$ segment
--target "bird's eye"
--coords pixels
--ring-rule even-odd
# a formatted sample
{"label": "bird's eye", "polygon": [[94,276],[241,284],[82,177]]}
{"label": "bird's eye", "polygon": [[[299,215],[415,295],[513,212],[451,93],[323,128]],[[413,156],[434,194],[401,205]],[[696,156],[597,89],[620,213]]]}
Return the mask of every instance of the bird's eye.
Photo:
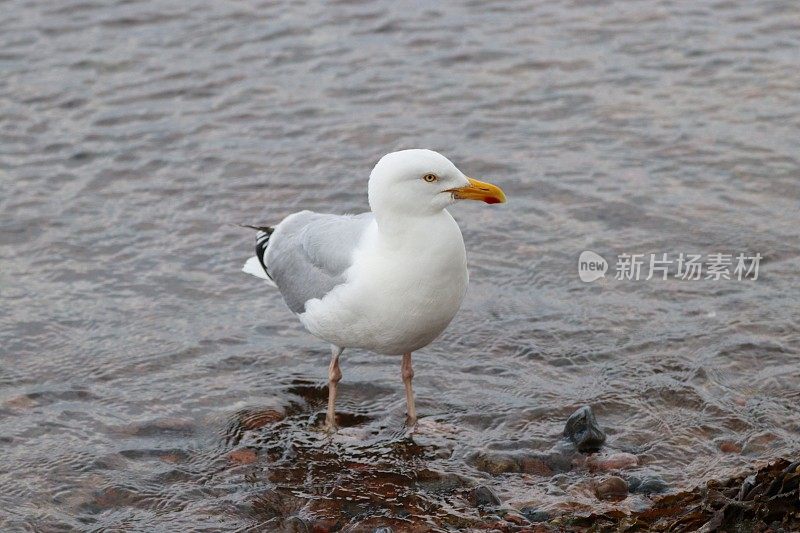
{"label": "bird's eye", "polygon": [[425,181],[429,183],[435,182],[438,178],[435,174],[429,173],[430,174],[426,174],[421,178]]}

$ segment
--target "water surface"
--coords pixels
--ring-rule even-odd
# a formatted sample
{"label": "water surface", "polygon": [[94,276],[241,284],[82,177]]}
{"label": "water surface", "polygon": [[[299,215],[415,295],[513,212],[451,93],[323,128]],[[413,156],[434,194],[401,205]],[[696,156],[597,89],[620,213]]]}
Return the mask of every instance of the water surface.
{"label": "water surface", "polygon": [[[468,489],[480,483],[493,487],[508,508],[580,513],[647,508],[646,495],[601,503],[591,487],[608,473],[577,462],[564,471],[497,472],[485,458],[547,454],[559,441],[565,418],[580,405],[591,404],[609,437],[603,453],[631,453],[638,465],[619,474],[660,476],[673,492],[688,489],[779,456],[796,456],[800,443],[800,344],[798,278],[800,267],[800,9],[796,2],[407,2],[367,1],[315,2],[15,1],[0,2],[0,475],[0,522],[3,530],[134,529],[203,530],[300,527],[293,515],[321,527],[365,529],[379,525],[455,528],[494,520],[469,503]],[[458,317],[438,341],[415,355],[415,385],[422,422],[416,435],[403,433],[404,404],[399,359],[350,350],[343,356],[339,407],[345,428],[333,441],[315,429],[324,408],[328,347],[304,332],[276,293],[238,270],[251,251],[253,236],[232,223],[273,223],[301,208],[340,213],[366,210],[366,179],[373,164],[387,151],[426,146],[448,155],[466,174],[502,185],[510,200],[505,206],[459,205],[452,210],[464,233],[471,269],[471,286]],[[617,253],[762,253],[758,280],[614,280]],[[577,277],[577,257],[588,248],[612,262],[607,278],[588,285]]]}

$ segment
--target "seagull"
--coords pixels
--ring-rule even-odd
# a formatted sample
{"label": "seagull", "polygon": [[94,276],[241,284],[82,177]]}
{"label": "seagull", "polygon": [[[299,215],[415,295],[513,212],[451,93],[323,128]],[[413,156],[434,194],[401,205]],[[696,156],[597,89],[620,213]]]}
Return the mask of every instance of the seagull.
{"label": "seagull", "polygon": [[446,208],[459,200],[477,200],[492,204],[505,202],[505,195],[499,187],[467,177],[448,158],[430,149],[411,149],[390,153],[382,157],[371,172],[368,185],[369,212],[353,215],[322,214],[306,210],[289,215],[275,226],[247,226],[257,230],[255,256],[248,259],[242,270],[266,281],[280,292],[288,307],[298,318],[307,331],[331,345],[331,359],[328,371],[328,401],[325,426],[328,431],[336,431],[335,406],[338,384],[342,377],[338,359],[346,348],[362,349],[381,354],[402,356],[401,373],[405,388],[407,407],[406,425],[412,427],[417,420],[412,383],[412,353],[428,345],[444,331],[460,308],[469,280],[464,241],[459,227]]}

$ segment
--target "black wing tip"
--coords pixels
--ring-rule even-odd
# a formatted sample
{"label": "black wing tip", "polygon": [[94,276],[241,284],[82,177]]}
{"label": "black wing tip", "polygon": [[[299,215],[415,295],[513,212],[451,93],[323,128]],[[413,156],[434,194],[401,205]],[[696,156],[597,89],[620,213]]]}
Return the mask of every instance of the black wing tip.
{"label": "black wing tip", "polygon": [[275,230],[275,227],[269,226],[258,226],[247,224],[236,224],[239,226],[245,228],[252,229],[257,231],[256,238],[255,252],[258,260],[266,275],[271,279],[273,279],[266,266],[264,259],[265,252],[271,236]]}
{"label": "black wing tip", "polygon": [[258,230],[256,237],[255,252],[259,262],[267,276],[271,279],[273,279],[268,270],[266,265],[264,256],[271,236],[275,228],[267,226],[261,227],[247,226],[249,227]]}
{"label": "black wing tip", "polygon": [[238,224],[240,227],[247,228],[259,231],[270,235],[274,232],[275,228],[270,226],[257,226],[246,224]]}

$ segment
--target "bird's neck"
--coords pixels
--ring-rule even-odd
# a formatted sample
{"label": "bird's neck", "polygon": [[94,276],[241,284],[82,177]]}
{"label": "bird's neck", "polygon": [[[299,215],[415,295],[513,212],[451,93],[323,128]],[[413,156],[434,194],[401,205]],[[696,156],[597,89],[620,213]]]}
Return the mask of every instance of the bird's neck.
{"label": "bird's neck", "polygon": [[419,241],[421,237],[433,234],[442,233],[443,229],[456,224],[454,220],[447,210],[443,209],[434,213],[418,214],[411,215],[407,214],[399,215],[391,213],[376,214],[376,221],[381,241],[391,247],[404,247]]}

